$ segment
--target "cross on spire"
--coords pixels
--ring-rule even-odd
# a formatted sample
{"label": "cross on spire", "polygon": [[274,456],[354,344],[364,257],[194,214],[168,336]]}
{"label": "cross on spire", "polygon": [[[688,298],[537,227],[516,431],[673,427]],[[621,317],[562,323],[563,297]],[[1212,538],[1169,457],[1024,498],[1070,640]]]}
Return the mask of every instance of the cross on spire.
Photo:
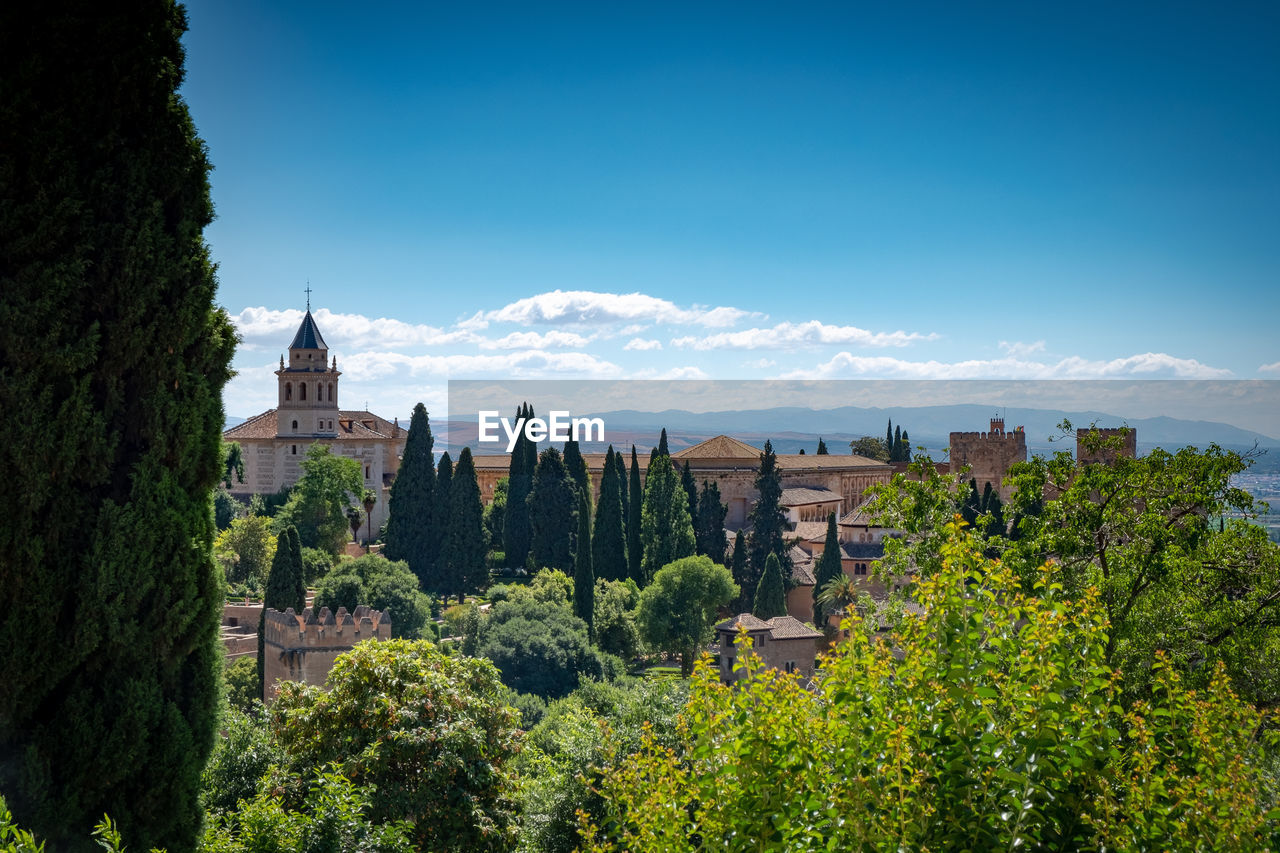
{"label": "cross on spire", "polygon": [[306,299],[307,311],[310,312],[310,295],[312,291],[309,285],[309,279],[307,282],[307,287],[305,288],[305,292],[307,295]]}

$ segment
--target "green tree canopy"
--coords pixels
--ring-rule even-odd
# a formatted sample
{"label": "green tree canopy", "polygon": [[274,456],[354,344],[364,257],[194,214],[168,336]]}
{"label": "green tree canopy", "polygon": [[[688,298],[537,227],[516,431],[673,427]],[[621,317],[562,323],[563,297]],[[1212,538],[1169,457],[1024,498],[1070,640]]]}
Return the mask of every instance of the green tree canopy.
{"label": "green tree canopy", "polygon": [[524,434],[521,422],[533,416],[532,407],[523,402],[516,415],[519,430],[509,465],[509,490],[504,527],[504,548],[508,566],[525,567],[529,554],[531,541],[530,510],[527,499],[531,491],[536,464],[536,449]]}
{"label": "green tree canopy", "polygon": [[502,477],[495,484],[492,497],[488,505],[484,509],[484,525],[489,548],[501,550],[504,546],[504,529],[509,487],[509,477]]}
{"label": "green tree canopy", "polygon": [[[815,567],[815,589],[821,591],[843,574],[841,553],[835,513],[829,513],[824,549]],[[815,596],[814,613],[814,625],[821,630],[827,625],[827,617],[833,610],[827,602],[818,602]]]}
{"label": "green tree canopy", "polygon": [[548,700],[568,695],[584,679],[600,679],[605,673],[604,661],[591,644],[587,624],[574,615],[569,602],[537,600],[529,595],[495,604],[482,628],[478,648],[479,654],[493,662],[501,672],[503,682],[517,692],[534,694]]}
{"label": "green tree canopy", "polygon": [[782,579],[781,568],[775,555],[770,554],[766,561],[765,570],[756,589],[751,614],[761,619],[766,620],[787,614],[785,586]]}
{"label": "green tree canopy", "polygon": [[708,642],[718,609],[732,601],[739,591],[728,570],[705,556],[689,556],[664,565],[654,576],[652,583],[642,591],[637,616],[641,637],[650,647],[681,656],[682,670],[686,675],[692,671],[693,663],[702,646]]}
{"label": "green tree canopy", "polygon": [[819,438],[818,446],[816,451],[816,455],[829,455],[828,449],[822,437]]}
{"label": "green tree canopy", "polygon": [[453,473],[449,504],[450,510],[445,523],[445,535],[440,557],[441,592],[447,596],[453,594],[461,604],[466,594],[476,592],[488,577],[485,563],[486,545],[481,498],[473,458],[469,447],[464,447],[460,454],[458,464]]}
{"label": "green tree canopy", "polygon": [[811,682],[747,660],[748,678],[724,687],[714,666],[700,664],[674,747],[649,739],[641,750],[614,762],[601,773],[602,819],[585,821],[588,851],[684,849],[692,835],[714,849],[937,850],[1256,850],[1267,848],[1277,827],[1264,751],[1274,736],[1261,733],[1262,716],[1234,695],[1220,667],[1201,691],[1191,690],[1164,657],[1153,661],[1151,699],[1120,708],[1117,673],[1105,664],[1106,616],[1098,592],[1069,599],[1062,587],[1063,569],[1045,565],[1028,592],[1009,568],[983,559],[980,542],[968,541],[954,525],[943,531],[943,565],[913,589],[920,616],[905,621],[885,642],[856,629],[824,661],[824,677]]}
{"label": "green tree canopy", "polygon": [[304,473],[291,492],[288,501],[275,518],[277,532],[293,525],[297,529],[303,546],[318,548],[333,554],[339,553],[351,534],[346,512],[363,493],[364,489],[360,464],[355,459],[333,454],[329,445],[316,442],[309,446],[301,465]]}
{"label": "green tree canopy", "polygon": [[729,566],[734,582],[739,586],[740,596],[734,606],[734,610],[739,613],[748,611],[753,601],[754,591],[759,582],[759,577],[751,568],[747,553],[745,535],[740,529],[735,535],[732,555]]}
{"label": "green tree canopy", "polygon": [[763,574],[768,556],[772,554],[778,558],[784,582],[789,584],[791,573],[791,562],[784,536],[787,530],[787,518],[780,504],[782,491],[781,475],[770,441],[766,441],[760,460],[760,466],[754,483],[758,497],[751,510],[749,518],[751,533],[748,544],[751,567],[756,578]]}
{"label": "green tree canopy", "polygon": [[350,612],[360,605],[366,605],[374,609],[390,613],[393,638],[419,639],[430,615],[430,604],[426,595],[419,590],[416,578],[405,561],[391,561],[379,554],[368,554],[357,558],[340,562],[330,573],[320,579],[313,605],[317,609],[326,607],[335,612],[340,607],[345,607]]}
{"label": "green tree canopy", "polygon": [[439,524],[434,517],[436,477],[433,449],[434,441],[427,411],[421,402],[414,407],[399,468],[390,491],[385,539],[385,554],[389,559],[406,561],[420,583],[429,579],[436,556],[440,534]]}
{"label": "green tree canopy", "polygon": [[640,652],[640,641],[636,619],[636,612],[639,602],[639,589],[633,580],[627,578],[621,581],[597,579],[594,595],[594,634],[597,646],[603,652],[614,655],[625,661],[635,658]]}
{"label": "green tree canopy", "polygon": [[579,491],[579,501],[577,539],[577,549],[574,559],[574,613],[587,624],[589,637],[593,634],[595,577],[592,562],[591,526],[590,515],[590,497],[588,491]]}
{"label": "green tree canopy", "polygon": [[644,493],[637,456],[636,448],[632,444],[627,494],[628,510],[626,521],[627,549],[628,555],[627,564],[629,574],[638,585],[645,584],[645,574],[643,566],[644,541],[642,537],[642,526]]}
{"label": "green tree canopy", "polygon": [[211,555],[214,526],[211,496],[225,469],[219,445],[224,417],[221,398],[237,336],[225,313],[215,307],[216,277],[202,231],[214,218],[207,177],[211,166],[182,97],[184,11],[173,1],[126,7],[73,2],[60,4],[3,4],[0,14],[0,301],[0,401],[13,418],[0,451],[0,468],[15,491],[0,529],[0,785],[18,819],[59,848],[88,845],[88,830],[107,812],[125,828],[129,849],[190,848],[199,829],[198,784],[201,767],[213,746],[218,711],[221,580]]}
{"label": "green tree canopy", "polygon": [[246,585],[252,589],[261,590],[275,555],[278,537],[273,533],[271,520],[262,516],[250,515],[232,521],[228,528],[217,536],[214,542],[214,555],[223,568],[228,585]]}
{"label": "green tree canopy", "polygon": [[592,541],[592,563],[597,577],[615,580],[620,580],[628,576],[627,563],[627,550],[622,485],[620,478],[620,466],[616,464],[616,457],[610,445],[606,455],[606,461],[601,478],[600,493],[596,509]]}
{"label": "green tree canopy", "polygon": [[864,436],[850,442],[851,454],[883,462],[889,462],[889,450],[882,440],[872,436]]}
{"label": "green tree canopy", "polygon": [[688,510],[687,495],[680,486],[678,477],[668,456],[660,454],[650,466],[645,487],[641,518],[641,537],[644,543],[642,562],[643,575],[648,580],[660,568],[680,558],[693,555],[695,547],[692,523]]}
{"label": "green tree canopy", "polygon": [[719,487],[716,483],[704,480],[703,487],[698,499],[697,510],[694,517],[696,553],[708,556],[718,563],[725,560],[728,547],[724,524],[728,508],[721,502]]}
{"label": "green tree canopy", "polygon": [[528,500],[530,525],[532,532],[531,554],[536,565],[570,572],[573,568],[571,549],[578,507],[577,488],[565,468],[560,453],[552,446],[540,453],[531,491]]}
{"label": "green tree canopy", "polygon": [[302,800],[301,786],[332,763],[368,796],[370,819],[381,824],[404,819],[414,822],[413,836],[417,849],[447,851],[495,851],[511,849],[516,825],[513,797],[515,783],[510,762],[518,750],[518,734],[496,670],[487,660],[447,656],[426,641],[363,642],[337,660],[327,679],[328,690],[292,682],[285,683],[271,710],[272,731],[286,754],[274,781],[291,801]]}

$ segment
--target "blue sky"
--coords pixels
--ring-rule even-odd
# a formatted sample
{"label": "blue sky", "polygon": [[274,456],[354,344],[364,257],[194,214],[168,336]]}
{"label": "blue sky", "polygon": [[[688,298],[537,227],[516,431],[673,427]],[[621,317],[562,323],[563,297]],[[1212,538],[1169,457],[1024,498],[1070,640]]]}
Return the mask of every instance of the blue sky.
{"label": "blue sky", "polygon": [[1280,10],[1275,4],[681,4],[343,4],[191,1],[185,97],[216,168],[211,180],[219,218],[206,234],[220,268],[220,298],[245,336],[226,401],[228,414],[246,416],[274,405],[274,365],[300,319],[308,280],[321,328],[345,373],[342,405],[404,416],[418,399],[439,410],[448,378],[656,378],[1280,378],[1280,347],[1273,329],[1280,310]]}

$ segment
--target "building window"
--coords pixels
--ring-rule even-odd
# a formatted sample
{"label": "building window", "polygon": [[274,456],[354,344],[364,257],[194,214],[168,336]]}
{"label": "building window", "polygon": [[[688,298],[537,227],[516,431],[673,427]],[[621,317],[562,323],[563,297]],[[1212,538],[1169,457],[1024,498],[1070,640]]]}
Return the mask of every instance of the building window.
{"label": "building window", "polygon": [[867,564],[863,563],[857,563],[855,567],[855,575],[861,576],[865,576],[867,573]]}
{"label": "building window", "polygon": [[299,388],[299,399],[304,402],[307,398],[306,387],[306,382],[301,382]]}
{"label": "building window", "polygon": [[334,402],[334,387],[333,383],[329,383],[328,388],[328,402]]}
{"label": "building window", "polygon": [[796,668],[795,661],[786,661],[784,667],[786,673],[794,673]]}
{"label": "building window", "polygon": [[364,475],[366,480],[370,479],[370,466],[365,464],[365,471]]}
{"label": "building window", "polygon": [[291,454],[296,456],[297,454],[297,446],[296,444],[291,446]]}
{"label": "building window", "polygon": [[292,401],[292,383],[285,383],[285,401]]}
{"label": "building window", "polygon": [[292,429],[295,433],[296,432],[298,428],[298,421],[294,420],[293,422],[292,420]]}

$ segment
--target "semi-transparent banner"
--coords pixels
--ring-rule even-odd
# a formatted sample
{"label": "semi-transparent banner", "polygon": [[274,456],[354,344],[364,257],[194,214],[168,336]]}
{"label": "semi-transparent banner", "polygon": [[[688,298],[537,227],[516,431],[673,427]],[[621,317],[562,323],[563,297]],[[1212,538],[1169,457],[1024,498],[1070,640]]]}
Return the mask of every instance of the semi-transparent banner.
{"label": "semi-transparent banner", "polygon": [[[777,453],[817,453],[820,439],[828,454],[849,454],[864,436],[883,439],[904,431],[912,447],[922,447],[941,460],[953,433],[1022,432],[1030,454],[1072,449],[1058,426],[1068,420],[1074,427],[1133,428],[1139,448],[1219,445],[1228,449],[1275,448],[1268,456],[1280,457],[1280,380],[909,381],[905,380],[450,380],[445,424],[432,417],[437,451],[447,449],[455,460],[463,445],[480,455],[506,455],[520,432],[544,447],[576,438],[585,452],[601,452],[608,446],[648,452],[665,428],[671,453],[723,435],[758,448],[769,439]],[[525,406],[532,407],[533,417],[519,418]]]}

